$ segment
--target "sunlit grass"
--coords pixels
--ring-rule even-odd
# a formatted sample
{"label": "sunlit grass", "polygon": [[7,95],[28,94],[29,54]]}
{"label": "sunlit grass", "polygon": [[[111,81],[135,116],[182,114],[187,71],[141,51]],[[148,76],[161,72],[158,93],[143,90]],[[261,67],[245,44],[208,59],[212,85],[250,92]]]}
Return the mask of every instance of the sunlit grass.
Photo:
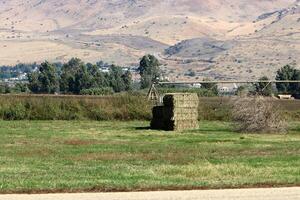
{"label": "sunlit grass", "polygon": [[230,123],[216,122],[200,122],[200,128],[196,130],[173,133],[173,132],[156,131],[145,129],[150,123],[137,121],[129,122],[61,121],[0,121],[0,192],[61,191],[111,191],[175,189],[218,188],[265,186],[300,185],[300,123],[292,123],[290,133],[281,135],[265,134],[255,134],[247,135],[234,132]]}

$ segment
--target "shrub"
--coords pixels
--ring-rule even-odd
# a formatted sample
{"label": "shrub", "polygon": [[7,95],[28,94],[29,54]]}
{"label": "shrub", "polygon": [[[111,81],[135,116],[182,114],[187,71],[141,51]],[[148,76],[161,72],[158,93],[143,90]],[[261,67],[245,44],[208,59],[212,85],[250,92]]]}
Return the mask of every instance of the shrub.
{"label": "shrub", "polygon": [[17,105],[11,105],[7,107],[3,111],[3,119],[8,120],[21,120],[26,119],[26,110],[24,106],[20,103],[15,104]]}
{"label": "shrub", "polygon": [[281,113],[279,108],[274,103],[271,98],[264,98],[260,96],[254,96],[256,97],[242,98],[237,99],[234,103],[233,110],[233,119],[236,123],[237,129],[242,132],[257,133],[272,133],[285,132],[287,127],[282,113]]}

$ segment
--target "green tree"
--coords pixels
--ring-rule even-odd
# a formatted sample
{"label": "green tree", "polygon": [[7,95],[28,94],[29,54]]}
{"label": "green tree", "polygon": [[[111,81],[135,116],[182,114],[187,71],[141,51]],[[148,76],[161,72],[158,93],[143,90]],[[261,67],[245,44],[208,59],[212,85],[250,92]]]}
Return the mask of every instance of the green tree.
{"label": "green tree", "polygon": [[80,65],[78,69],[75,71],[74,78],[75,76],[74,83],[74,87],[72,92],[76,94],[80,94],[80,91],[84,89],[88,89],[91,88],[92,84],[91,81],[92,79],[89,73],[88,72],[86,65]]}
{"label": "green tree", "polygon": [[99,66],[90,63],[86,64],[77,58],[72,58],[69,62],[63,65],[61,73],[60,86],[61,91],[65,93],[81,94],[85,94],[99,93],[107,91],[107,89],[111,87],[116,92],[120,92],[125,90],[129,90],[131,87],[131,74],[123,73],[122,68],[118,66],[112,65],[109,73],[104,73],[99,70]]}
{"label": "green tree", "polygon": [[28,88],[27,89],[27,84],[23,83],[16,83],[15,87],[14,88],[15,92],[18,93],[23,93],[27,92]]}
{"label": "green tree", "polygon": [[11,88],[7,83],[5,86],[5,91],[4,89],[5,94],[7,94],[11,93]]}
{"label": "green tree", "polygon": [[52,94],[58,91],[59,86],[58,81],[58,75],[57,75],[55,66],[46,61],[47,62],[42,63],[38,71],[31,73],[28,74],[28,80],[29,82],[28,87],[32,92],[37,93],[43,93]]}
{"label": "green tree", "polygon": [[[299,95],[300,93],[300,83],[291,83],[290,85],[292,93],[292,94],[297,95]],[[300,81],[300,70],[295,70],[294,77],[293,75],[293,80]]]}
{"label": "green tree", "polygon": [[206,90],[210,91],[210,93],[214,94],[216,97],[218,94],[218,87],[217,83],[209,83],[211,80],[208,78],[204,78],[203,81],[205,82],[209,82],[207,83],[202,83],[201,85],[202,91],[203,89]]}
{"label": "green tree", "polygon": [[147,88],[149,88],[154,81],[155,83],[158,79],[159,80],[161,74],[160,73],[160,64],[158,60],[155,56],[151,55],[145,55],[140,61],[139,71],[141,78],[141,87],[142,89]]}
{"label": "green tree", "polygon": [[72,58],[69,62],[63,65],[61,75],[60,84],[60,88],[62,92],[67,93],[80,94],[82,90],[90,89],[90,88],[98,86],[96,82],[96,76],[99,72],[99,69],[94,65],[90,64],[90,63],[86,64],[79,59],[77,58]]}
{"label": "green tree", "polygon": [[104,88],[109,87],[109,80],[108,82],[107,78],[104,73],[100,71],[98,66],[96,65],[92,65],[88,66],[88,73],[90,74],[91,78],[91,87],[94,88]]}
{"label": "green tree", "polygon": [[108,77],[109,79],[110,87],[112,87],[115,92],[119,92],[124,91],[126,87],[124,82],[123,77],[122,79],[123,73],[122,68],[118,66],[112,65],[110,68],[110,73]]}
{"label": "green tree", "polygon": [[[296,80],[300,80],[300,71],[294,68],[289,65],[286,65],[277,71],[276,79],[277,81],[286,80],[292,80],[290,81]],[[300,84],[298,83],[276,83],[276,86],[279,93],[290,94],[299,94],[300,86]]]}
{"label": "green tree", "polygon": [[40,86],[40,82],[38,80],[39,73],[37,72],[31,72],[33,73],[29,73],[27,76],[29,84],[28,85],[29,90],[34,93],[39,93]]}
{"label": "green tree", "polygon": [[129,91],[132,90],[132,75],[130,71],[129,70],[125,72],[122,76],[123,81],[125,86],[125,91]]}
{"label": "green tree", "polygon": [[[85,65],[80,59],[76,58],[72,58],[68,63],[65,63],[62,67],[60,79],[60,88],[61,92],[66,93],[78,93],[78,81],[79,76],[78,71],[85,71],[84,66]],[[77,73],[77,81],[75,76]]]}
{"label": "green tree", "polygon": [[[266,96],[271,96],[272,94],[272,84],[267,82],[261,82],[254,84],[255,89],[255,93],[259,95]],[[264,76],[260,78],[259,81],[269,81],[269,78],[265,76]]]}
{"label": "green tree", "polygon": [[236,91],[236,95],[241,96],[247,96],[249,92],[247,87],[246,87],[243,85],[242,85],[238,87]]}

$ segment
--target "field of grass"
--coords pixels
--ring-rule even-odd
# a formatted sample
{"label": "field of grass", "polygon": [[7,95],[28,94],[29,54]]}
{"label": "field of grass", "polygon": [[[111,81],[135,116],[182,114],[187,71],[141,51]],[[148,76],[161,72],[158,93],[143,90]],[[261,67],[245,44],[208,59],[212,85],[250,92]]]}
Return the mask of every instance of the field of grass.
{"label": "field of grass", "polygon": [[201,122],[198,130],[173,133],[160,131],[147,130],[148,122],[133,121],[129,122],[65,121],[0,121],[0,193],[21,192],[35,192],[122,191],[177,189],[226,188],[264,186],[283,186],[300,185],[300,123],[292,124],[290,132],[284,135],[260,134],[247,135],[234,132],[230,123],[216,122]]}

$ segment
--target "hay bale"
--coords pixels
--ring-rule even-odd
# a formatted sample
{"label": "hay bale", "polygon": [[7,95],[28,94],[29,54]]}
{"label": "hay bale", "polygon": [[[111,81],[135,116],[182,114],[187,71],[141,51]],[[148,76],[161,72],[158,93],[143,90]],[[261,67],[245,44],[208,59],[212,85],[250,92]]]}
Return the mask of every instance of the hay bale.
{"label": "hay bale", "polygon": [[193,93],[169,93],[164,96],[163,101],[164,106],[168,107],[187,108],[198,108],[199,104],[199,99],[197,94]]}
{"label": "hay bale", "polygon": [[175,120],[193,120],[198,119],[198,109],[190,108],[180,108],[174,107],[176,108],[168,107],[164,107],[163,112],[164,117],[168,119]]}
{"label": "hay bale", "polygon": [[186,130],[197,129],[198,127],[198,121],[196,120],[169,120],[164,122],[164,130],[171,131],[181,131]]}
{"label": "hay bale", "polygon": [[197,94],[181,93],[175,93],[173,94],[166,94],[163,100],[164,106],[157,106],[153,108],[153,118],[151,122],[151,128],[154,129],[170,130],[171,131],[175,130],[178,131],[189,129],[193,129],[198,128],[198,110],[199,100]]}

